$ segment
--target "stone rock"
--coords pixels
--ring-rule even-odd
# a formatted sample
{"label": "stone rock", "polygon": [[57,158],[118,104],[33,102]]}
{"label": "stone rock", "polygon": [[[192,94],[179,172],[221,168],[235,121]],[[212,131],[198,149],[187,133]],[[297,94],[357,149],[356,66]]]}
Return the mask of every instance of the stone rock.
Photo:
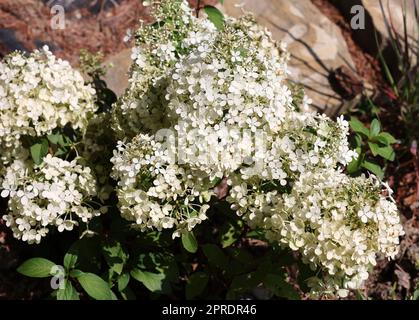
{"label": "stone rock", "polygon": [[[405,1],[383,0],[362,0],[363,5],[372,18],[376,29],[383,35],[387,35],[388,31],[385,20],[385,17],[389,23],[400,36],[404,36],[403,7]],[[405,11],[406,15],[407,31],[409,38],[417,43],[419,40],[418,22],[415,16],[415,5],[419,10],[419,0],[406,0],[406,9]],[[382,7],[380,4],[381,1]]]}
{"label": "stone rock", "polygon": [[112,91],[114,91],[117,96],[121,96],[124,92],[128,85],[129,74],[128,76],[130,67],[132,63],[131,54],[132,49],[126,49],[110,57],[105,61],[104,65],[106,66],[113,65],[108,68],[104,80]]}
{"label": "stone rock", "polygon": [[362,0],[363,5],[372,19],[375,28],[381,35],[386,42],[390,41],[390,37],[388,28],[392,28],[393,32],[397,33],[400,39],[404,39],[405,30],[403,14],[404,8],[404,3],[406,3],[405,13],[406,15],[406,26],[408,38],[409,38],[410,46],[414,46],[417,50],[419,47],[419,32],[418,21],[415,15],[415,6],[419,11],[419,0],[393,1],[395,0]]}
{"label": "stone rock", "polygon": [[301,0],[297,1],[287,0],[225,0],[224,11],[229,15],[235,17],[240,16],[244,11],[253,12],[258,22],[268,28],[272,33],[274,40],[287,42],[289,51],[292,55],[289,65],[291,73],[291,80],[304,85],[308,96],[313,100],[313,105],[316,109],[329,115],[333,115],[339,112],[344,105],[342,97],[334,91],[330,82],[330,75],[340,67],[344,66],[354,71],[354,64],[340,29],[317,9],[310,0]]}

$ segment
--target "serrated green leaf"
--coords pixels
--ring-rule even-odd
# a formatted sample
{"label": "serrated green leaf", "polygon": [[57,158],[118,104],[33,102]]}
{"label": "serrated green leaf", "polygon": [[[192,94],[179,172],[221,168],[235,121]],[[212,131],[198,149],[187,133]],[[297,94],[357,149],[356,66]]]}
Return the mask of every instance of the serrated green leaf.
{"label": "serrated green leaf", "polygon": [[209,277],[206,273],[202,272],[198,272],[194,273],[189,277],[185,292],[186,296],[186,299],[192,299],[198,296],[203,292],[206,287],[208,283]]}
{"label": "serrated green leaf", "polygon": [[57,292],[57,300],[80,300],[79,295],[79,294],[76,290],[72,285],[70,281],[66,280],[65,281],[65,285],[64,289],[58,289]]}
{"label": "serrated green leaf", "polygon": [[118,279],[118,291],[122,292],[127,286],[130,280],[130,274],[128,273],[123,273]]}
{"label": "serrated green leaf", "polygon": [[48,140],[44,139],[42,139],[42,141],[31,146],[30,149],[31,156],[35,164],[39,165],[41,164],[43,159],[48,153],[48,149],[49,145],[48,144]]}
{"label": "serrated green leaf", "polygon": [[368,129],[368,128],[365,127],[363,123],[356,118],[355,117],[351,117],[351,119],[349,123],[351,128],[354,132],[362,134],[367,137],[368,137],[370,133]]}
{"label": "serrated green leaf", "polygon": [[214,24],[216,28],[220,30],[224,29],[224,16],[221,11],[216,8],[212,6],[206,6],[205,5],[204,10],[207,15],[209,20]]}
{"label": "serrated green leaf", "polygon": [[380,121],[379,123],[378,119],[374,119],[371,123],[370,132],[370,136],[371,138],[376,137],[380,132],[381,128]]}
{"label": "serrated green leaf", "polygon": [[98,276],[92,273],[84,273],[76,277],[82,287],[86,292],[89,296],[96,300],[113,300],[114,296],[110,288],[109,287],[108,283]]}
{"label": "serrated green leaf", "polygon": [[208,260],[210,264],[212,264],[221,269],[224,270],[229,267],[228,266],[228,262],[229,262],[228,258],[219,247],[213,244],[207,244],[202,246],[203,251]]}
{"label": "serrated green leaf", "polygon": [[142,283],[146,288],[152,292],[157,292],[162,291],[162,283],[165,276],[164,274],[159,274],[146,271],[143,271],[137,268],[131,270],[130,275],[136,280]]}
{"label": "serrated green leaf", "polygon": [[48,277],[51,276],[52,268],[57,265],[53,262],[49,260],[42,258],[31,258],[18,267],[17,271],[22,274],[29,277],[40,278]]}
{"label": "serrated green leaf", "polygon": [[198,244],[193,232],[188,232],[183,234],[182,235],[181,240],[184,248],[189,252],[192,253],[196,253],[196,252],[198,248]]}

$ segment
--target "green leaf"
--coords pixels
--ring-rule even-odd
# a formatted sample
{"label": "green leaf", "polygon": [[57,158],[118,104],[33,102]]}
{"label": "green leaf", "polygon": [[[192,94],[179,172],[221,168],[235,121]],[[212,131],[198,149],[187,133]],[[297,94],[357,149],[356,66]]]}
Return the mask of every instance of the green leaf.
{"label": "green leaf", "polygon": [[224,29],[224,17],[221,11],[216,8],[212,6],[206,6],[205,5],[204,10],[207,15],[209,20],[214,24],[217,29],[222,30]]}
{"label": "green leaf", "polygon": [[223,5],[224,5],[224,0],[218,0],[219,3]]}
{"label": "green leaf", "polygon": [[365,127],[363,123],[356,118],[355,117],[351,117],[350,123],[349,121],[350,126],[354,132],[360,133],[367,137],[369,136],[369,130]]}
{"label": "green leaf", "polygon": [[64,138],[62,134],[60,133],[54,133],[56,134],[51,134],[47,136],[47,139],[53,144],[58,145],[62,147],[65,147],[69,145],[69,143],[64,141]]}
{"label": "green leaf", "polygon": [[98,276],[92,273],[84,273],[76,277],[82,287],[86,292],[89,296],[96,300],[113,300],[113,293],[109,287],[108,283]]}
{"label": "green leaf", "polygon": [[237,228],[234,224],[229,223],[225,225],[224,225],[221,231],[220,237],[220,241],[222,245],[223,248],[226,248],[230,246],[236,242],[239,238],[240,237],[241,229]]}
{"label": "green leaf", "polygon": [[[174,255],[169,252],[159,250],[158,252],[143,252],[138,255],[135,268],[146,274],[144,275],[140,273],[136,279],[153,290],[165,294],[170,294],[172,291],[172,283],[176,283],[179,282],[179,270]],[[158,280],[158,286],[156,289],[153,284],[149,284],[150,282],[147,276],[151,276],[151,280]],[[133,277],[135,276],[131,273]]]}
{"label": "green leaf", "polygon": [[59,156],[64,155],[68,152],[65,150],[60,148],[60,149],[57,150],[54,154],[54,156]]}
{"label": "green leaf", "polygon": [[129,257],[128,256],[124,249],[119,242],[113,241],[108,243],[103,247],[103,250],[104,256],[111,270],[115,272],[119,275],[123,272],[123,268]]}
{"label": "green leaf", "polygon": [[38,165],[42,163],[43,158],[48,154],[48,149],[49,145],[48,144],[48,140],[44,139],[42,139],[42,141],[31,146],[30,148],[30,152],[34,163]]}
{"label": "green leaf", "polygon": [[68,251],[64,257],[64,269],[65,267],[67,271],[68,270],[72,269],[76,266],[77,260],[77,254],[78,253],[69,251],[69,253]]}
{"label": "green leaf", "polygon": [[375,175],[381,179],[384,177],[384,173],[381,167],[375,163],[370,161],[364,160],[364,161],[361,166],[368,170]]}
{"label": "green leaf", "polygon": [[357,159],[353,159],[347,166],[347,170],[349,174],[353,174],[359,171],[361,164],[361,162],[358,157]]}
{"label": "green leaf", "polygon": [[[369,146],[374,156],[375,156],[379,155],[385,159],[390,161],[394,161],[395,157],[395,153],[393,149],[388,143],[384,144],[386,145],[385,147],[381,147],[377,144],[376,143],[368,142]],[[387,139],[382,137],[376,136],[377,140],[380,139],[385,139],[386,143],[387,141]]]}
{"label": "green leaf", "polygon": [[349,174],[353,174],[357,173],[360,169],[362,163],[365,157],[365,153],[363,153],[361,147],[357,147],[355,151],[357,152],[358,156],[355,160],[354,158],[349,164],[348,163],[347,170]]}
{"label": "green leaf", "polygon": [[65,281],[65,285],[64,289],[61,289],[57,290],[57,300],[80,300],[79,295],[79,294],[76,290],[72,285],[70,281],[66,280]]}
{"label": "green leaf", "polygon": [[118,279],[118,291],[120,291],[120,292],[124,291],[128,284],[130,280],[130,274],[128,273],[123,273]]}
{"label": "green leaf", "polygon": [[395,154],[394,149],[390,146],[385,146],[387,147],[382,147],[378,148],[377,153],[379,155],[385,159],[390,161],[394,161],[395,159]]}
{"label": "green leaf", "polygon": [[194,232],[188,232],[183,234],[181,239],[183,246],[188,252],[192,253],[196,253],[198,246],[197,241],[193,233]]}
{"label": "green leaf", "polygon": [[197,272],[193,274],[190,277],[186,286],[185,295],[186,293],[186,299],[192,299],[198,296],[203,292],[206,287],[208,283],[209,278],[207,274],[203,272]]}
{"label": "green leaf", "polygon": [[384,144],[393,144],[397,142],[397,140],[389,133],[385,132],[381,132],[377,137],[379,139],[380,143],[382,141],[387,143]]}
{"label": "green leaf", "polygon": [[77,278],[83,274],[83,272],[82,271],[77,269],[72,269],[74,270],[71,270],[69,274],[71,276],[69,277]]}
{"label": "green leaf", "polygon": [[385,145],[385,146],[389,145],[389,143],[385,137],[379,136],[382,134],[379,134],[379,135],[372,139],[371,140],[372,142],[377,143],[381,145]]}
{"label": "green leaf", "polygon": [[146,288],[152,292],[158,292],[162,290],[162,283],[165,276],[164,274],[158,274],[146,271],[143,271],[137,268],[134,268],[130,273],[132,277],[143,284]]}
{"label": "green leaf", "polygon": [[224,270],[228,268],[228,262],[229,262],[228,258],[219,247],[213,244],[207,244],[202,246],[203,251],[208,260],[210,264],[212,264],[221,269]]}
{"label": "green leaf", "polygon": [[55,263],[49,260],[42,258],[31,258],[23,263],[22,265],[18,267],[17,271],[22,274],[29,277],[40,278],[48,277],[51,276],[51,272],[52,268],[56,265]]}
{"label": "green leaf", "polygon": [[379,147],[377,144],[370,142],[368,142],[369,147],[371,151],[374,156],[377,156]]}
{"label": "green leaf", "polygon": [[362,139],[361,135],[357,133],[354,137],[355,143],[356,148],[361,148],[362,146]]}
{"label": "green leaf", "polygon": [[376,119],[374,119],[371,124],[370,131],[370,137],[375,137],[380,133],[381,127],[380,122]]}

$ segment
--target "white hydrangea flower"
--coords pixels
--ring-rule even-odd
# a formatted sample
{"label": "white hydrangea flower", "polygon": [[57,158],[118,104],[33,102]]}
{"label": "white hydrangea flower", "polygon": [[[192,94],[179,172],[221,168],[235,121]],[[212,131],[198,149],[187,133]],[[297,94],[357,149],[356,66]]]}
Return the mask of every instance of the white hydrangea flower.
{"label": "white hydrangea flower", "polygon": [[38,137],[50,133],[54,129],[70,123],[73,129],[79,129],[83,131],[86,127],[89,119],[97,109],[94,100],[95,91],[90,85],[86,85],[80,73],[72,68],[68,62],[56,58],[46,46],[41,50],[37,50],[27,56],[19,52],[12,53],[4,58],[0,63],[0,139],[1,165],[6,165],[16,158],[16,151],[19,147],[21,137],[26,136]]}
{"label": "white hydrangea flower", "polygon": [[83,167],[74,160],[69,162],[48,154],[40,166],[33,166],[32,161],[16,160],[7,168],[1,187],[1,197],[5,198],[9,197],[8,208],[8,213],[2,217],[16,238],[29,243],[39,243],[47,234],[50,227],[56,227],[58,231],[71,230],[81,221],[86,223],[94,217],[100,214],[99,210],[95,210],[86,204],[90,199],[96,195],[96,182],[89,167]]}
{"label": "white hydrangea flower", "polygon": [[376,263],[375,257],[378,252],[389,258],[394,258],[398,252],[399,238],[404,234],[395,202],[380,195],[382,185],[374,176],[351,178],[331,168],[302,173],[289,193],[281,193],[276,190],[264,192],[263,188],[240,183],[240,178],[229,180],[232,186],[228,199],[232,204],[232,208],[242,214],[252,227],[265,229],[267,238],[293,250],[301,252],[303,260],[314,268],[319,267],[328,273],[328,281],[341,284],[334,289],[358,289],[368,277],[368,272]]}
{"label": "white hydrangea flower", "polygon": [[[342,116],[335,122],[323,115],[307,112],[310,99],[304,95],[299,101],[287,80],[289,55],[284,44],[277,45],[272,39],[270,33],[257,26],[253,18],[248,16],[237,19],[226,17],[223,30],[217,30],[209,20],[194,18],[185,0],[162,0],[155,9],[156,23],[137,30],[129,88],[112,110],[112,125],[120,141],[112,159],[113,167],[112,175],[118,182],[117,192],[122,216],[138,225],[140,229],[174,229],[174,236],[192,228],[206,218],[207,203],[212,193],[214,179],[226,178],[230,189],[227,199],[234,210],[246,220],[250,227],[265,229],[267,238],[302,253],[304,262],[325,271],[324,281],[310,280],[316,290],[346,296],[349,289],[356,288],[368,277],[369,268],[374,265],[376,253],[381,253],[392,259],[397,252],[398,237],[403,234],[395,204],[380,195],[380,184],[372,178],[351,179],[338,171],[357,157],[356,152],[350,149],[348,141],[349,126]],[[169,132],[167,143],[161,143],[160,134]]]}
{"label": "white hydrangea flower", "polygon": [[111,161],[114,165],[112,177],[118,180],[118,190],[119,206],[122,216],[129,221],[133,221],[143,230],[154,228],[158,230],[175,228],[174,237],[179,236],[181,232],[193,230],[194,226],[207,218],[206,213],[209,207],[206,203],[211,196],[210,184],[205,175],[201,175],[173,164],[169,164],[167,151],[161,152],[161,144],[155,142],[149,135],[138,135],[130,143],[124,144],[120,141]]}

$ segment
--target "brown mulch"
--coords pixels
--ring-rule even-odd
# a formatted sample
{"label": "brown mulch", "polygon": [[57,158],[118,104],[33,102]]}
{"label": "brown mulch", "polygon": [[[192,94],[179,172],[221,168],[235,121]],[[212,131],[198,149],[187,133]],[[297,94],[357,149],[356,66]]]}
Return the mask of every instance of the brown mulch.
{"label": "brown mulch", "polygon": [[[86,49],[92,52],[100,51],[106,56],[117,53],[130,46],[123,41],[128,29],[133,30],[138,28],[140,19],[146,23],[150,22],[149,9],[143,6],[141,0],[119,0],[116,5],[109,5],[110,0],[85,0],[82,7],[71,8],[65,12],[66,27],[62,30],[51,28],[51,19],[54,15],[49,7],[40,0],[1,0],[0,5],[0,30],[6,31],[11,34],[12,42],[30,51],[45,44],[49,45],[56,55],[70,61],[73,65],[77,65],[80,49]],[[17,47],[6,43],[0,32],[0,58]],[[201,1],[201,5],[208,4],[214,4],[217,0]],[[196,7],[196,0],[190,0],[191,6]],[[93,12],[92,7],[98,7],[99,2],[99,12]]]}

